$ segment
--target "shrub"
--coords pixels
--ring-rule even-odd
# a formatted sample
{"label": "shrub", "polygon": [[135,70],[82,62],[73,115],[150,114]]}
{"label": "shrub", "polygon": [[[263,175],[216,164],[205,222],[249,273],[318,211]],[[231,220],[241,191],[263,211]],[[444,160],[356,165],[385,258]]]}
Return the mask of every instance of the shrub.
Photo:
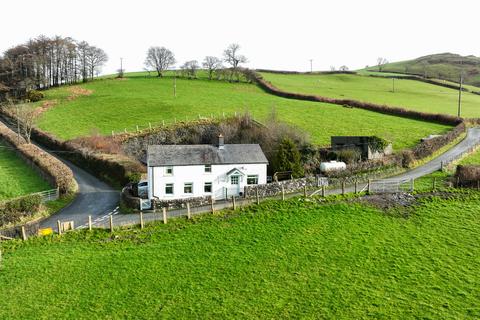
{"label": "shrub", "polygon": [[355,148],[344,148],[346,149],[337,150],[333,152],[336,156],[336,160],[342,161],[348,164],[352,164],[357,162],[361,160],[361,153],[359,149]]}
{"label": "shrub", "polygon": [[32,102],[36,102],[41,100],[44,98],[44,94],[41,92],[37,90],[31,90],[27,92],[26,99],[30,100]]}
{"label": "shrub", "polygon": [[40,210],[42,202],[41,196],[34,194],[17,198],[0,203],[0,227],[10,223],[17,223],[24,217],[30,216],[34,214]]}
{"label": "shrub", "polygon": [[272,164],[274,170],[278,172],[291,172],[292,178],[299,178],[304,176],[304,171],[303,167],[301,163],[301,156],[299,151],[297,147],[293,141],[288,138],[284,138],[279,147]]}
{"label": "shrub", "polygon": [[480,165],[459,165],[456,170],[455,177],[456,181],[458,181],[458,184],[462,186],[477,186],[478,181],[480,181]]}

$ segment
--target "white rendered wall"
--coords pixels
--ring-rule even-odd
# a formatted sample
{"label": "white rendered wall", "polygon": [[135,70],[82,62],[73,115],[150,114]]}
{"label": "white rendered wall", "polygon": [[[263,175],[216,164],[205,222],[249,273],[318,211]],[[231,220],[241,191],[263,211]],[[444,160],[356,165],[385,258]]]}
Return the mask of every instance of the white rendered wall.
{"label": "white rendered wall", "polygon": [[[258,175],[258,184],[266,184],[267,164],[245,164],[243,165],[212,165],[212,173],[205,172],[205,165],[185,166],[173,166],[173,175],[166,175],[166,167],[148,167],[149,194],[149,198],[156,197],[163,200],[196,197],[212,195],[216,199],[221,199],[225,198],[225,190],[227,190],[227,196],[237,195],[244,190],[244,186],[247,185],[247,175]],[[233,169],[237,169],[245,175],[239,177],[239,186],[232,185],[226,174]],[[169,195],[165,194],[165,184],[174,183],[174,191],[173,195]],[[189,194],[184,193],[184,183],[193,183],[193,193]],[[212,193],[204,193],[204,182],[212,182]]]}

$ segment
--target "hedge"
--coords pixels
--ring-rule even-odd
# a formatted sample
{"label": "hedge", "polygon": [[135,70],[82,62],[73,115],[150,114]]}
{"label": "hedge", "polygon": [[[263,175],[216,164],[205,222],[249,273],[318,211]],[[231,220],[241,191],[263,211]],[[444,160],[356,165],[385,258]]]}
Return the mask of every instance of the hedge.
{"label": "hedge", "polygon": [[457,181],[457,186],[474,187],[478,187],[480,184],[480,165],[458,165],[456,170],[455,177],[456,183]]}
{"label": "hedge", "polygon": [[449,125],[459,125],[463,120],[461,118],[449,115],[426,113],[394,106],[382,105],[367,102],[363,102],[351,99],[339,99],[313,95],[288,92],[282,90],[276,87],[268,81],[264,80],[262,76],[253,70],[245,69],[243,71],[248,79],[255,82],[264,90],[269,93],[285,98],[310,101],[327,103],[353,107],[381,113],[419,120],[439,123]]}
{"label": "hedge", "polygon": [[60,195],[63,195],[71,193],[75,191],[76,183],[71,169],[55,157],[44,151],[35,145],[27,143],[25,139],[14,132],[3,123],[0,122],[0,137],[4,139],[9,144],[15,147],[19,154],[35,166],[42,172],[43,172],[54,186],[59,188]]}

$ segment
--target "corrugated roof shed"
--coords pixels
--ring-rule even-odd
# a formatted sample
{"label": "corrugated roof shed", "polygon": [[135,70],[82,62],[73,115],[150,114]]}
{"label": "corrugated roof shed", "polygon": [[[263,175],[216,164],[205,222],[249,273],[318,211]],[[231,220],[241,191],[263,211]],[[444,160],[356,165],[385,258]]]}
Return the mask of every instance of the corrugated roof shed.
{"label": "corrugated roof shed", "polygon": [[149,166],[179,166],[194,165],[217,164],[240,164],[269,163],[263,152],[258,144],[226,144],[222,149],[212,145],[150,145],[147,149],[147,161]]}

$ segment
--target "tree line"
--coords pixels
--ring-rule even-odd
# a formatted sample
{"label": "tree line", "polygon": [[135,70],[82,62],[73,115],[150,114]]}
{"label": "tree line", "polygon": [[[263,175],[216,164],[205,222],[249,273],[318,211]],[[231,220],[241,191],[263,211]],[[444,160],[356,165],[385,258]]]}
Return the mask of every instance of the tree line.
{"label": "tree line", "polygon": [[[206,56],[202,62],[202,66],[206,71],[209,79],[211,80],[215,78],[231,81],[239,81],[241,75],[240,70],[241,64],[248,62],[247,58],[243,55],[239,53],[240,49],[240,45],[233,43],[224,50],[222,58],[214,56]],[[165,71],[166,71],[173,67],[176,63],[175,55],[172,51],[164,47],[159,47],[153,46],[148,49],[145,64],[147,70],[152,69],[156,71],[158,77],[162,77]],[[180,76],[187,78],[193,79],[197,77],[197,71],[201,68],[200,63],[196,60],[189,60],[180,66]],[[228,65],[224,67],[223,62]]]}
{"label": "tree line", "polygon": [[0,57],[0,87],[7,87],[15,95],[19,95],[33,89],[44,89],[61,85],[87,81],[100,73],[102,67],[108,60],[107,54],[101,49],[91,45],[84,41],[78,41],[72,38],[68,37],[55,36],[50,38],[45,36],[41,36],[29,40],[23,44],[17,45],[5,51]]}

